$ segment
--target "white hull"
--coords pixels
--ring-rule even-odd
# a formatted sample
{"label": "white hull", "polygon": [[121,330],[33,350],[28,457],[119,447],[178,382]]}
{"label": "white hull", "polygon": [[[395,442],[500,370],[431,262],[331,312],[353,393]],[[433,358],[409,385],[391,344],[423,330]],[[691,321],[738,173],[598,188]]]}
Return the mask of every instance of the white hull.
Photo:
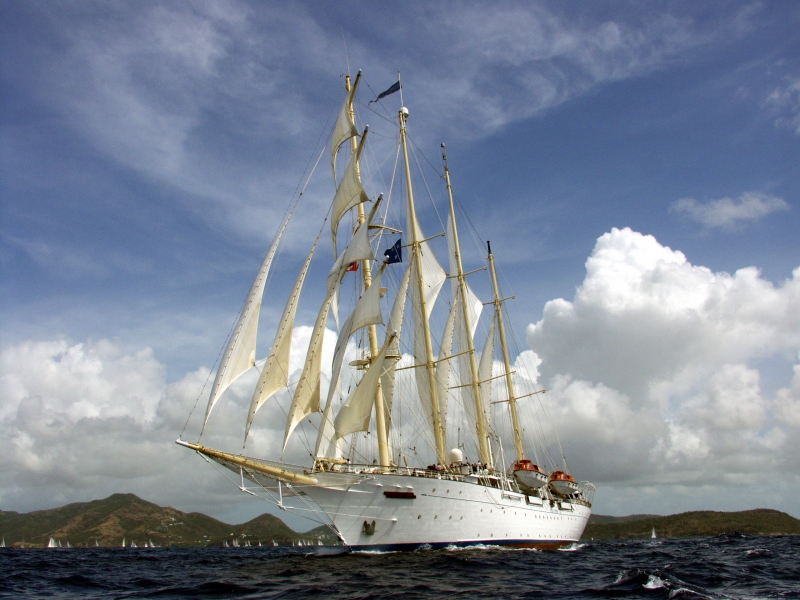
{"label": "white hull", "polygon": [[[486,545],[509,545],[519,547],[555,548],[579,541],[592,510],[587,505],[542,499],[469,482],[391,474],[375,474],[349,486],[345,483],[341,488],[312,486],[302,488],[326,513],[338,531],[344,544],[355,550],[406,550],[423,547]],[[413,492],[414,498],[386,497],[385,491]],[[329,473],[326,482],[332,483]],[[374,520],[374,531],[368,533],[372,526]]]}

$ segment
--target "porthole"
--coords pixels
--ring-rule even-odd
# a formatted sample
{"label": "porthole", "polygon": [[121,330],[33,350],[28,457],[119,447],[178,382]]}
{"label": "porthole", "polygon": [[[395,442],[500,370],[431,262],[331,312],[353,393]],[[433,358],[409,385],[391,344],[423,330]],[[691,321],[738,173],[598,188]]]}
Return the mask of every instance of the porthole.
{"label": "porthole", "polygon": [[421,519],[421,515],[418,515],[418,519]]}
{"label": "porthole", "polygon": [[436,515],[435,514],[434,519],[438,519],[438,515]]}

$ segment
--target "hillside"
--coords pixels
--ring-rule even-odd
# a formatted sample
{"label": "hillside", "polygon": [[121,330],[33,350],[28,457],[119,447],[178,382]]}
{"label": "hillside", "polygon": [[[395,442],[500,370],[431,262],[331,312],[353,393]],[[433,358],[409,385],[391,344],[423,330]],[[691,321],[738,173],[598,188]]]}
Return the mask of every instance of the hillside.
{"label": "hillside", "polygon": [[800,521],[783,512],[767,509],[756,509],[739,512],[696,511],[667,516],[639,515],[628,517],[605,517],[600,515],[591,519],[582,537],[583,540],[649,538],[654,527],[658,536],[662,538],[711,536],[736,532],[753,535],[782,534],[800,534]]}
{"label": "hillside", "polygon": [[[227,524],[200,513],[186,513],[170,507],[163,507],[141,499],[132,494],[115,494],[105,499],[82,503],[74,503],[59,508],[28,513],[0,512],[0,533],[9,545],[19,546],[24,541],[26,546],[45,546],[51,537],[65,544],[68,540],[72,546],[94,546],[96,541],[101,546],[121,546],[124,537],[129,544],[133,540],[140,546],[150,540],[158,546],[190,546],[221,545],[225,539],[238,538],[242,544],[248,539],[254,545],[260,540],[271,544],[273,539],[281,545],[289,545],[298,540],[315,541],[320,537],[318,531],[311,535],[297,533],[284,524],[282,520],[270,514],[264,514],[246,523],[235,525]],[[323,542],[331,541],[327,536],[323,536]]]}

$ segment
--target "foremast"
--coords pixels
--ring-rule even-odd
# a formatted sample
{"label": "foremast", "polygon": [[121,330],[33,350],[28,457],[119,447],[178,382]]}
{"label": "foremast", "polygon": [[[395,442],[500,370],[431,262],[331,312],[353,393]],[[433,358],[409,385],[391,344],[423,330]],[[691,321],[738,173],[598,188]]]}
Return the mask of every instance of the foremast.
{"label": "foremast", "polygon": [[[379,466],[384,467],[390,466],[387,424],[385,409],[380,379],[378,379],[374,398],[376,426],[377,432],[379,457]],[[379,353],[377,329],[375,324],[371,324],[367,327],[370,349],[368,360],[370,365],[375,361]],[[364,287],[365,291],[371,287],[372,283],[371,260],[365,259],[361,261]],[[350,114],[351,121],[355,122],[355,113],[353,103],[354,94],[351,94],[351,80],[348,74],[345,79],[349,102],[348,110]],[[359,203],[357,207],[357,222],[360,227],[366,220],[366,215],[363,203]],[[352,153],[356,151],[357,145],[356,138],[351,136],[350,140]],[[360,70],[355,83],[356,87],[361,76]]]}
{"label": "foremast", "polygon": [[488,251],[488,258],[494,296],[495,316],[497,323],[504,364],[504,372],[508,394],[508,399],[513,431],[516,455],[518,461],[524,459],[524,453],[521,436],[513,380],[505,332],[502,309],[502,304],[504,300],[500,298],[499,289],[493,255],[491,249],[491,245],[487,241]]}
{"label": "foremast", "polygon": [[472,389],[476,413],[476,430],[480,462],[491,467],[491,460],[488,443],[488,431],[484,409],[484,402],[482,398],[473,338],[472,337],[472,324],[469,319],[468,297],[466,279],[462,263],[460,245],[456,221],[454,203],[445,145],[442,143],[442,154],[444,165],[444,172],[449,201],[454,259],[457,268],[458,296],[463,317],[461,321],[465,329],[464,336],[466,340],[471,380],[469,384]]}
{"label": "foremast", "polygon": [[436,448],[437,462],[442,465],[447,465],[446,458],[445,432],[441,417],[435,370],[436,362],[434,358],[425,291],[425,285],[421,260],[421,247],[424,240],[420,240],[418,235],[419,231],[415,208],[406,135],[406,121],[408,117],[408,109],[404,107],[399,110],[400,137],[403,152],[406,182],[407,200],[411,234],[411,258],[409,267],[415,270],[417,301],[419,308],[419,314],[415,314],[414,318],[420,320],[424,337],[425,355],[425,364],[416,367],[426,369],[430,396],[434,439]]}

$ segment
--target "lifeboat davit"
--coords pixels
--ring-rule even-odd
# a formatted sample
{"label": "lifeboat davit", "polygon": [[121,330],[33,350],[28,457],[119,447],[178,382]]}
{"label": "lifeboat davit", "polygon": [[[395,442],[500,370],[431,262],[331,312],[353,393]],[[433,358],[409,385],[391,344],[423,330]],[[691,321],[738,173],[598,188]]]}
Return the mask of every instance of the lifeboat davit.
{"label": "lifeboat davit", "polygon": [[568,496],[577,492],[578,490],[578,485],[572,476],[562,471],[555,471],[550,474],[550,484],[553,489],[561,495]]}
{"label": "lifeboat davit", "polygon": [[548,482],[548,478],[538,465],[527,459],[523,459],[515,462],[513,466],[513,473],[515,478],[520,486],[534,490],[544,487]]}

